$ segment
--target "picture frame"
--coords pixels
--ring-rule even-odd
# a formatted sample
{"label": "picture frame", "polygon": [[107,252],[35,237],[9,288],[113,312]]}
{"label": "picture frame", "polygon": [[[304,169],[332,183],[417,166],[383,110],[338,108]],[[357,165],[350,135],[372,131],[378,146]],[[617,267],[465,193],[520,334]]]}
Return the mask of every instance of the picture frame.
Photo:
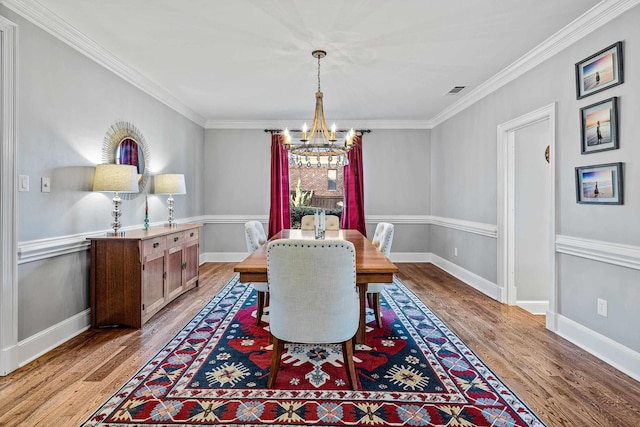
{"label": "picture frame", "polygon": [[603,151],[611,150],[619,148],[618,128],[618,97],[613,97],[587,106],[580,109],[581,129],[581,154],[588,154]]}
{"label": "picture frame", "polygon": [[623,83],[623,64],[622,41],[618,41],[612,45],[594,54],[575,64],[575,68],[577,99],[581,99],[585,97],[609,88]]}
{"label": "picture frame", "polygon": [[582,204],[623,204],[623,162],[576,167],[576,202]]}

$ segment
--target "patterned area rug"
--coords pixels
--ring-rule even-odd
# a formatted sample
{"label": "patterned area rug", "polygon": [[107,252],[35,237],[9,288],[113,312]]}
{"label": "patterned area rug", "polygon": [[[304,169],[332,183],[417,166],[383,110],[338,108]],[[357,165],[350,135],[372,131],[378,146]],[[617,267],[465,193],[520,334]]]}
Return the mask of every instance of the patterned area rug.
{"label": "patterned area rug", "polygon": [[350,391],[339,345],[290,345],[286,349],[275,389],[266,389],[271,355],[267,313],[260,326],[255,326],[255,306],[257,297],[250,284],[240,283],[236,275],[174,339],[85,422],[84,426],[190,426],[210,425],[243,426],[279,425],[296,426],[314,425],[327,426],[492,426],[496,427],[545,426],[530,409],[513,393],[410,291],[397,279],[382,292],[383,328],[377,328],[372,313],[368,313],[367,344],[357,346],[354,356],[360,391]]}

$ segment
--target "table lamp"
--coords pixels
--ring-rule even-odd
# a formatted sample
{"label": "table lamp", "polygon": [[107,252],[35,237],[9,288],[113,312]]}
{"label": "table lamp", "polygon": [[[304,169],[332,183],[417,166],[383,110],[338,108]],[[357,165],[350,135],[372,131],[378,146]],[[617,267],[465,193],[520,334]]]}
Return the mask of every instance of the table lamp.
{"label": "table lamp", "polygon": [[186,194],[186,188],[184,176],[183,174],[160,174],[155,176],[155,194],[168,194],[169,196],[167,200],[168,218],[167,226],[171,227],[176,225],[173,214],[174,214],[174,202],[173,195]]}
{"label": "table lamp", "polygon": [[108,235],[117,236],[121,236],[125,233],[120,230],[121,226],[120,219],[121,213],[120,206],[122,201],[118,193],[134,193],[139,191],[137,170],[136,166],[117,164],[100,164],[96,166],[94,178],[93,191],[100,192],[114,192],[112,217],[114,218],[112,224],[113,232],[107,232]]}

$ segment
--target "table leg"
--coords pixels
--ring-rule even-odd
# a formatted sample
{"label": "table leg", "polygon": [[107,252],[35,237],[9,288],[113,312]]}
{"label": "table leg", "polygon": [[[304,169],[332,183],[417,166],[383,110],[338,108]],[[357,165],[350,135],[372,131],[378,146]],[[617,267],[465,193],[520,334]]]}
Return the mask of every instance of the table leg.
{"label": "table leg", "polygon": [[366,334],[366,295],[368,288],[368,283],[364,283],[362,284],[358,284],[359,291],[360,307],[360,319],[357,333],[356,334],[356,344],[366,344],[365,332]]}

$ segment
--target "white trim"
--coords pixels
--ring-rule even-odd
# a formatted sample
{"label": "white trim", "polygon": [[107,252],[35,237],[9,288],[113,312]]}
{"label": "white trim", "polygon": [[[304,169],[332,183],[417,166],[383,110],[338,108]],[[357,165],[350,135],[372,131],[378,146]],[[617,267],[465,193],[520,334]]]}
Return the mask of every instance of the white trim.
{"label": "white trim", "polygon": [[1,237],[0,242],[0,375],[6,375],[17,368],[17,360],[13,350],[17,343],[18,335],[18,282],[16,249],[17,245],[17,197],[16,186],[18,122],[18,27],[0,15],[1,60],[0,81],[1,138],[0,145],[0,233]]}
{"label": "white trim", "polygon": [[561,235],[556,236],[556,252],[571,255],[614,265],[640,270],[640,246],[627,245],[587,239]]}
{"label": "white trim", "polygon": [[268,215],[207,215],[202,217],[202,224],[243,224],[251,220],[257,220],[264,224],[268,223]]}
{"label": "white trim", "polygon": [[206,121],[204,117],[183,103],[177,98],[161,87],[129,66],[46,8],[38,2],[27,0],[2,0],[2,4],[60,40],[121,78],[200,126],[204,127]]}
{"label": "white trim", "polygon": [[23,366],[90,328],[90,309],[87,309],[82,312],[66,319],[18,343],[19,366]]}
{"label": "white trim", "polygon": [[[207,129],[283,129],[291,126],[292,123],[299,123],[304,120],[298,119],[290,119],[286,120],[207,120],[204,126]],[[428,120],[340,120],[347,124],[349,128],[360,129],[432,129],[434,126],[432,122]]]}
{"label": "white trim", "polygon": [[449,261],[434,254],[431,254],[431,262],[438,267],[472,287],[478,290],[488,296],[500,302],[501,290],[496,284],[473,273]]}
{"label": "white trim", "polygon": [[549,305],[548,301],[516,300],[516,305],[521,308],[532,314],[537,315],[547,315]]}
{"label": "white trim", "polygon": [[[556,216],[556,110],[555,102],[504,123],[497,126],[497,238],[497,283],[502,292],[500,301],[512,305],[516,304],[517,292],[515,284],[515,232],[514,228],[515,220],[514,200],[515,194],[515,131],[524,127],[544,121],[549,121],[550,175],[549,207],[550,211],[549,237],[550,251],[549,267],[550,265],[549,279],[550,287],[548,312],[557,313],[557,287],[555,250]],[[547,316],[546,325],[548,329],[555,331],[557,326],[554,321],[557,316]]]}
{"label": "white trim", "polygon": [[569,24],[486,81],[470,91],[456,102],[439,113],[430,120],[432,126],[434,127],[444,122],[462,111],[481,99],[487,96],[560,52],[569,46],[640,3],[640,0],[604,0],[599,3]]}
{"label": "white trim", "polygon": [[623,372],[638,381],[640,381],[640,353],[633,350],[574,321],[566,317],[558,315],[558,325],[556,333],[591,354]]}
{"label": "white trim", "polygon": [[438,226],[449,228],[493,238],[497,238],[497,226],[492,224],[488,224],[464,220],[432,216],[431,219],[431,224]]}

